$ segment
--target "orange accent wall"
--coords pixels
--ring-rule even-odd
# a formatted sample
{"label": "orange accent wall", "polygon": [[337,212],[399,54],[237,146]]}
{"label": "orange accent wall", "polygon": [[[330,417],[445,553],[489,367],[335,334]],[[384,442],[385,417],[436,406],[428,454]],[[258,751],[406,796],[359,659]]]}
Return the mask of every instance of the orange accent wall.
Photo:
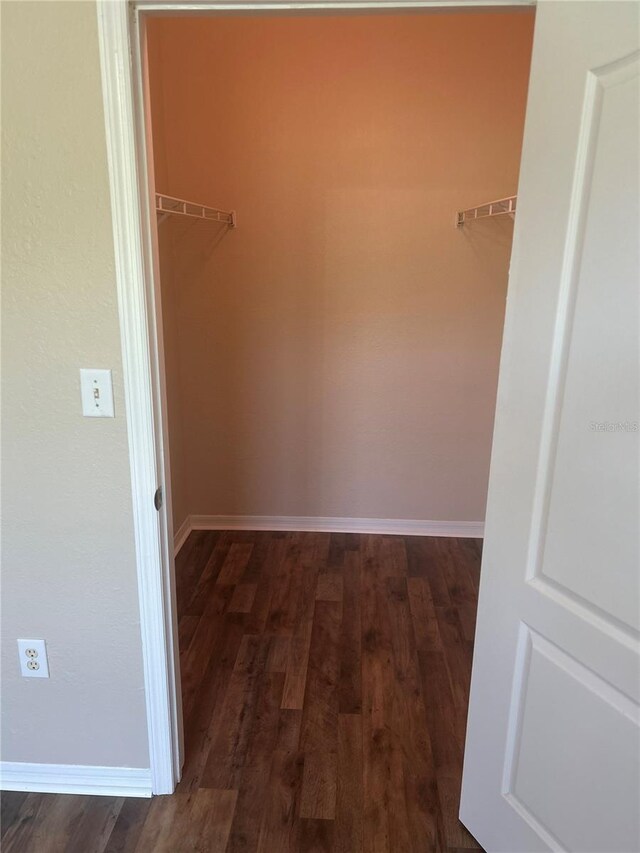
{"label": "orange accent wall", "polygon": [[160,226],[176,525],[189,513],[333,516],[483,521],[499,356],[513,224],[507,216],[455,229],[456,210],[516,192],[533,28],[533,13],[521,11],[242,17],[155,18],[150,22],[151,84],[158,190],[238,212],[238,229],[226,232],[213,224],[169,220]]}

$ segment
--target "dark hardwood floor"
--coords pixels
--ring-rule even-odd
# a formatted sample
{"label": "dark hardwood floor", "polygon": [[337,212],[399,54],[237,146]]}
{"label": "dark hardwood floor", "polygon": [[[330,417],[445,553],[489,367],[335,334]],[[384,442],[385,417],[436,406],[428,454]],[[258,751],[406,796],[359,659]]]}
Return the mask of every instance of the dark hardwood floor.
{"label": "dark hardwood floor", "polygon": [[340,853],[451,853],[480,848],[457,819],[480,558],[479,540],[342,534],[218,532],[193,532],[176,559],[186,747],[184,776],[175,795],[148,800],[82,796],[9,793],[2,794],[2,852],[149,853],[204,851],[211,853],[306,853],[313,850]]}

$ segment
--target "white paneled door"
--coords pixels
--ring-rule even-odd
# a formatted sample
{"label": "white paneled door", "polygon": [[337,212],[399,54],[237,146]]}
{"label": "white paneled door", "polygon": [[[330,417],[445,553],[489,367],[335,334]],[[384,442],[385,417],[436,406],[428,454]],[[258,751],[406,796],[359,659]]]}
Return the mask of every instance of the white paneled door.
{"label": "white paneled door", "polygon": [[573,851],[577,853],[640,850],[639,629],[640,597],[639,508],[639,375],[640,4],[636,2],[541,2],[538,9],[498,398],[460,818],[488,851]]}

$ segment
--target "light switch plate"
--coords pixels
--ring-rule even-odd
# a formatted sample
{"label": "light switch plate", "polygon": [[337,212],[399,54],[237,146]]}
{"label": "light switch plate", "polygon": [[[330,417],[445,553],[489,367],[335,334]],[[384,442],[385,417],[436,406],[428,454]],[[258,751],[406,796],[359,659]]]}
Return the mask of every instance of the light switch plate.
{"label": "light switch plate", "polygon": [[83,415],[87,417],[114,417],[112,378],[110,369],[80,369],[82,408]]}

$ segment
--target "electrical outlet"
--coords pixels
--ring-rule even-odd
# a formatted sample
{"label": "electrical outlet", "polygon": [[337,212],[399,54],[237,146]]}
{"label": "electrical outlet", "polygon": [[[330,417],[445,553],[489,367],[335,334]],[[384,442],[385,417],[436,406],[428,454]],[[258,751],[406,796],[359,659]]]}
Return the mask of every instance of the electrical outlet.
{"label": "electrical outlet", "polygon": [[25,677],[49,678],[49,671],[45,639],[17,639],[18,646],[21,674]]}

